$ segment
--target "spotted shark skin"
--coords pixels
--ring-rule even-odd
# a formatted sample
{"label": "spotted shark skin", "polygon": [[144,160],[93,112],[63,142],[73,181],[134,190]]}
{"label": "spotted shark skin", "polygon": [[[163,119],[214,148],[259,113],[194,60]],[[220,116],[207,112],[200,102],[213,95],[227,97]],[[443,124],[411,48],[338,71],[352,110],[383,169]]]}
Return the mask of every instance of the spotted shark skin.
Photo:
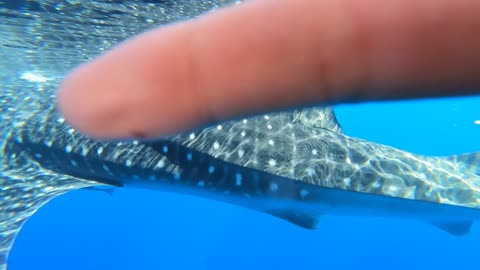
{"label": "spotted shark skin", "polygon": [[[23,170],[32,172],[31,183],[22,183],[22,190],[7,196],[11,189],[2,190],[2,197],[10,196],[18,207],[33,204],[28,200],[40,198],[45,203],[45,193],[50,198],[70,189],[99,184],[153,188],[166,191],[186,193],[223,201],[271,214],[306,228],[314,228],[320,216],[327,214],[359,214],[402,217],[424,219],[455,234],[467,233],[472,221],[480,216],[478,208],[478,168],[472,167],[478,163],[478,153],[446,158],[424,157],[344,135],[331,108],[320,107],[301,109],[227,122],[195,131],[148,142],[98,142],[85,137],[67,125],[51,104],[45,103],[39,113],[25,119],[21,126],[11,131],[4,144],[3,155],[9,157],[6,166],[9,170]],[[16,219],[20,210],[13,209],[15,213],[11,218]],[[29,184],[37,190],[24,189]]]}
{"label": "spotted shark skin", "polygon": [[61,77],[45,81],[16,80],[18,72],[33,64],[13,57],[14,52],[6,50],[2,57],[9,66],[0,65],[2,86],[0,104],[1,125],[0,190],[0,269],[5,269],[9,251],[23,223],[43,205],[53,198],[71,190],[98,185],[110,185],[118,187],[142,187],[189,194],[222,201],[266,213],[310,229],[316,226],[320,217],[325,214],[390,216],[424,220],[454,234],[466,234],[473,220],[479,218],[480,155],[476,153],[447,157],[425,157],[345,135],[337,122],[332,107],[316,107],[292,110],[230,121],[154,141],[100,142],[85,137],[70,127],[57,112],[53,103],[55,87]]}

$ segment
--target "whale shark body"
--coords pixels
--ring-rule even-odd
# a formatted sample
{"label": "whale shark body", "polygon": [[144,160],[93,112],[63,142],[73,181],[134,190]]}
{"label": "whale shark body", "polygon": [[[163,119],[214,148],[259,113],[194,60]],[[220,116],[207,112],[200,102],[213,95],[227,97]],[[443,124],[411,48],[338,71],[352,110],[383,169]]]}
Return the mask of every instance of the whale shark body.
{"label": "whale shark body", "polygon": [[[38,80],[39,76],[18,75],[18,70],[26,66],[20,62],[19,66],[0,67],[6,70],[1,76],[4,88],[1,93],[0,113],[3,120],[0,133],[2,139],[0,165],[0,269],[6,268],[8,254],[16,236],[25,221],[39,208],[53,198],[71,190],[99,185],[108,185],[118,187],[140,187],[189,194],[222,201],[269,214],[310,230],[317,227],[322,216],[327,214],[389,216],[422,220],[455,235],[462,235],[468,232],[474,220],[480,218],[480,153],[474,153],[445,157],[427,157],[344,135],[331,107],[312,107],[261,115],[230,121],[153,141],[99,142],[83,136],[68,125],[55,109],[53,102],[53,90],[60,77],[49,80]],[[3,58],[15,63],[12,54],[6,52]]]}

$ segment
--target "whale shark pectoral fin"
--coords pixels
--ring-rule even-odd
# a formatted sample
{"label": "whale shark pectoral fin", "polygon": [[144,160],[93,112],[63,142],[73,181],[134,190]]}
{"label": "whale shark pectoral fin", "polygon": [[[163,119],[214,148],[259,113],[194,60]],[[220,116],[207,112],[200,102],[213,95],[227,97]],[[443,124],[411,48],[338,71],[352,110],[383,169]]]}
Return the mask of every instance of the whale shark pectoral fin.
{"label": "whale shark pectoral fin", "polygon": [[317,224],[318,224],[319,219],[318,217],[303,213],[294,210],[284,209],[272,209],[265,212],[267,213],[274,216],[287,221],[303,228],[308,229],[315,229]]}
{"label": "whale shark pectoral fin", "polygon": [[8,256],[15,240],[23,225],[37,210],[52,199],[69,191],[84,187],[93,186],[95,182],[82,181],[73,178],[65,177],[53,177],[49,175],[37,174],[39,175],[28,175],[19,178],[15,176],[0,175],[0,269],[6,269]]}
{"label": "whale shark pectoral fin", "polygon": [[68,172],[68,174],[74,177],[83,179],[89,181],[95,182],[103,184],[107,186],[114,187],[123,187],[125,186],[121,183],[117,181],[112,180],[105,177],[97,176],[92,176],[84,173],[74,172]]}
{"label": "whale shark pectoral fin", "polygon": [[110,195],[108,196],[113,196],[116,188],[115,187],[103,186],[90,186],[92,187],[87,187],[79,189],[79,190],[84,191],[102,192],[105,194]]}
{"label": "whale shark pectoral fin", "polygon": [[444,222],[436,222],[432,223],[434,226],[453,235],[458,236],[462,236],[468,234],[470,230],[473,223],[473,221],[469,220],[471,221],[464,221]]}

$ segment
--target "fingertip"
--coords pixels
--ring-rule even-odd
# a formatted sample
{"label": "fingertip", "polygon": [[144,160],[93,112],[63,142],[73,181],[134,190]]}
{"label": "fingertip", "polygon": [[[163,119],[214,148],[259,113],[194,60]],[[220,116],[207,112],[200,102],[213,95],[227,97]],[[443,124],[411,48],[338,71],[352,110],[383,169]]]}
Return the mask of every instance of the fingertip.
{"label": "fingertip", "polygon": [[118,139],[144,137],[156,137],[176,132],[193,125],[198,122],[200,102],[192,92],[186,48],[184,28],[182,24],[178,24],[149,31],[125,42],[101,56],[77,68],[68,74],[60,86],[57,95],[57,107],[64,116],[67,122],[80,132],[91,137],[102,139]]}
{"label": "fingertip", "polygon": [[[116,109],[106,107],[114,105],[119,102],[112,99],[116,96],[107,93],[108,89],[101,91],[98,82],[99,77],[92,74],[92,63],[87,65],[83,65],[71,72],[60,85],[56,97],[57,109],[71,126],[82,133],[86,134],[93,137],[103,137],[105,132],[104,128],[107,126],[103,123],[109,119],[103,119],[105,111],[111,111]],[[107,100],[104,97],[108,95]]]}

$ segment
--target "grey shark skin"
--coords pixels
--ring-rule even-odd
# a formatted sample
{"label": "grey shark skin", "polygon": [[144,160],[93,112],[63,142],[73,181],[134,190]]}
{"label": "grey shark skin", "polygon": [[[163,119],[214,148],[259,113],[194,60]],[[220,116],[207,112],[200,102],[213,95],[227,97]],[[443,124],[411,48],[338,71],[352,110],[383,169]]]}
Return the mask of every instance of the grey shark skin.
{"label": "grey shark skin", "polygon": [[[53,70],[62,70],[83,60],[84,54],[76,52],[66,59],[80,58],[70,63],[57,62],[58,51],[47,51],[55,46],[40,47],[31,57],[15,58],[17,42],[1,35],[6,31],[0,31],[0,40],[6,45],[0,52],[5,61],[0,63],[2,87],[0,104],[2,149],[0,160],[0,269],[5,269],[8,253],[23,223],[39,208],[53,198],[71,190],[98,185],[110,185],[120,187],[142,187],[190,194],[223,201],[269,214],[308,229],[314,228],[321,216],[327,214],[388,216],[423,220],[453,234],[460,235],[467,233],[473,221],[480,217],[480,170],[479,166],[480,154],[476,153],[447,157],[426,157],[344,135],[331,108],[315,107],[257,116],[228,122],[151,142],[98,142],[83,136],[67,125],[62,117],[55,111],[53,91],[61,76],[45,81],[24,75],[18,78],[27,68],[37,63],[49,63]],[[114,14],[136,22],[128,25],[138,25],[138,17],[143,8],[149,8],[145,14],[150,16],[155,5],[137,6],[134,16],[119,15],[132,9],[122,9],[120,3]],[[82,48],[86,50],[89,39],[81,39],[75,49]],[[105,40],[95,40],[95,35],[91,40],[93,51]],[[188,13],[179,14],[168,20],[194,16]],[[191,6],[206,5],[213,1],[195,1]],[[59,40],[75,42],[73,35]],[[36,40],[25,40],[25,44],[36,44]],[[139,32],[137,30],[117,31],[123,33]],[[101,37],[95,24],[93,30]],[[82,28],[89,28],[88,24],[82,23]],[[76,35],[90,31],[84,29]],[[94,52],[82,52],[90,56]],[[64,32],[51,36],[56,37]]]}
{"label": "grey shark skin", "polygon": [[187,193],[227,202],[267,213],[306,228],[314,228],[320,216],[325,214],[394,216],[426,220],[445,230],[458,235],[467,233],[473,220],[479,218],[478,199],[479,171],[474,165],[478,164],[479,154],[472,154],[445,158],[423,157],[388,147],[343,135],[331,108],[311,108],[254,117],[238,121],[234,121],[153,142],[141,142],[101,143],[84,137],[67,126],[51,105],[46,105],[38,114],[32,114],[21,126],[10,133],[4,144],[3,155],[8,157],[6,167],[29,177],[22,183],[2,182],[1,198],[9,198],[2,207],[11,217],[3,222],[7,225],[13,224],[24,213],[30,214],[28,207],[34,204],[33,199],[43,196],[50,198],[66,190],[99,184],[156,188],[166,191]]}

